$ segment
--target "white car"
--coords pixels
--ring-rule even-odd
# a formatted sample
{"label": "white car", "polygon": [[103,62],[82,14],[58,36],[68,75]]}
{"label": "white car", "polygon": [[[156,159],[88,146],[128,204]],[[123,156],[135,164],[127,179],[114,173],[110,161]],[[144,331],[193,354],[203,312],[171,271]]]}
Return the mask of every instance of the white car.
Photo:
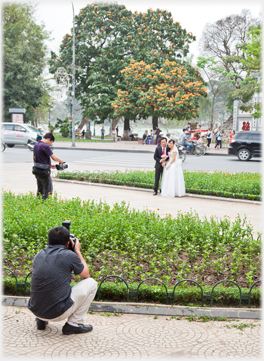
{"label": "white car", "polygon": [[7,122],[1,124],[1,134],[2,140],[8,147],[12,147],[15,145],[27,145],[30,140],[32,140],[36,141],[37,137],[37,133],[38,129],[28,124],[21,124],[15,123]]}

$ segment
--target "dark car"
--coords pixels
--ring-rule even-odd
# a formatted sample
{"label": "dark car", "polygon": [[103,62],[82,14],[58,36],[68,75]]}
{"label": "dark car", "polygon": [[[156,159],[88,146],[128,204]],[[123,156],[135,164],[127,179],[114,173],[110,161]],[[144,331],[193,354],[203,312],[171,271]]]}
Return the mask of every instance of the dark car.
{"label": "dark car", "polygon": [[237,155],[239,160],[244,161],[250,160],[253,157],[260,157],[262,156],[261,151],[262,153],[261,145],[262,147],[262,133],[258,131],[241,131],[234,135],[230,143],[228,150],[228,154],[231,155]]}

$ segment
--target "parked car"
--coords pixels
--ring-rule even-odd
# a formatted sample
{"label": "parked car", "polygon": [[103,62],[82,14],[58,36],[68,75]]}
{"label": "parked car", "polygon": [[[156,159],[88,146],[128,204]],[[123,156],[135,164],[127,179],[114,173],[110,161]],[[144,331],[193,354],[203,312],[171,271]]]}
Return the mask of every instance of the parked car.
{"label": "parked car", "polygon": [[258,131],[241,131],[234,135],[232,139],[228,148],[228,154],[231,155],[236,155],[240,161],[247,161],[251,159],[253,157],[261,157],[262,155],[262,133]]}
{"label": "parked car", "polygon": [[4,143],[9,147],[14,147],[14,145],[27,145],[27,143],[31,140],[36,140],[37,138],[37,133],[38,129],[28,124],[21,124],[15,123],[7,122],[1,124],[1,128],[2,132],[1,136]]}

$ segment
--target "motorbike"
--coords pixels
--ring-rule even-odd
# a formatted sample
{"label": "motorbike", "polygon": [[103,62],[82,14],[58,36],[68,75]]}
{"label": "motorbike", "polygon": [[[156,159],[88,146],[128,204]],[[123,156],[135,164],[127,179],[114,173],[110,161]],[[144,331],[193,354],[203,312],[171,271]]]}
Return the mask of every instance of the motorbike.
{"label": "motorbike", "polygon": [[179,144],[176,144],[176,145],[178,149],[179,157],[182,161],[183,162],[185,161],[186,157],[186,150],[183,148],[185,147]]}
{"label": "motorbike", "polygon": [[[197,145],[196,141],[195,140],[191,140],[191,146],[189,152],[189,154],[192,154],[198,156],[204,155],[204,150],[202,146]],[[186,151],[187,147],[182,145],[183,146],[185,151]]]}
{"label": "motorbike", "polygon": [[[27,145],[30,151],[33,151],[34,147],[37,142],[37,140],[30,139],[30,141],[29,139]],[[53,151],[53,144],[51,144],[50,147]]]}

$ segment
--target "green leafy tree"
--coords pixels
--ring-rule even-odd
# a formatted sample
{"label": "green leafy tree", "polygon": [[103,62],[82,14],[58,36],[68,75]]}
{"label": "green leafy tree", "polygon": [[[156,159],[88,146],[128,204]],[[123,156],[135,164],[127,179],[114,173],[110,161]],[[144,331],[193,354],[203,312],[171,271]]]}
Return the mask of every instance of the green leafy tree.
{"label": "green leafy tree", "polygon": [[42,77],[42,73],[46,64],[46,51],[45,40],[49,38],[49,33],[45,30],[44,25],[37,25],[34,19],[34,9],[31,5],[16,3],[5,3],[3,6],[3,79],[4,120],[10,121],[9,108],[15,106],[26,108],[25,121],[34,120],[38,110],[47,103],[47,99],[49,96],[49,87]]}
{"label": "green leafy tree", "polygon": [[[125,90],[126,83],[121,72],[123,68],[129,64],[130,60],[140,61],[142,60],[150,64],[154,61],[159,65],[167,58],[172,61],[176,58],[180,59],[188,53],[189,43],[196,38],[192,34],[181,28],[180,24],[173,21],[171,13],[165,10],[156,10],[148,9],[146,13],[130,12],[123,5],[111,4],[91,4],[83,8],[75,18],[76,25],[75,29],[76,51],[76,82],[77,86],[76,96],[80,101],[83,111],[83,116],[92,119],[97,118],[100,122],[108,118],[119,120],[111,104],[117,99],[117,89]],[[50,62],[50,73],[55,73],[56,69],[62,66],[67,69],[72,63],[72,34],[66,34],[61,44],[59,56],[52,52]]]}
{"label": "green leafy tree", "polygon": [[131,59],[130,66],[125,68],[122,72],[126,80],[127,90],[118,89],[118,99],[112,105],[116,110],[117,116],[123,116],[131,119],[142,118],[147,118],[148,116],[159,117],[170,119],[188,120],[198,116],[199,110],[198,105],[200,96],[207,96],[205,84],[198,70],[191,66],[187,65],[181,65],[176,62],[165,61],[161,68],[157,68],[157,64],[153,63],[149,65],[142,61],[138,63]]}
{"label": "green leafy tree", "polygon": [[[247,112],[251,112],[252,117],[257,119],[261,117],[261,101],[252,101],[255,94],[261,93],[261,84],[262,86],[261,77],[262,72],[261,69],[261,50],[262,38],[261,25],[259,24],[256,26],[251,28],[249,33],[247,33],[247,38],[248,42],[243,44],[238,45],[242,50],[244,56],[239,61],[246,73],[249,74],[243,81],[237,84],[235,90],[229,93],[229,98],[232,102],[235,100],[240,100],[241,104],[239,106],[240,109]],[[233,78],[233,73],[223,73],[229,78]]]}
{"label": "green leafy tree", "polygon": [[230,83],[225,80],[227,79],[223,77],[221,73],[224,69],[219,67],[216,60],[210,56],[210,58],[198,57],[197,66],[201,71],[204,78],[207,82],[208,92],[209,94],[210,104],[207,103],[206,108],[211,111],[208,115],[210,120],[210,125],[213,130],[214,124],[214,117],[216,104],[219,98],[221,98],[226,93],[230,90]]}
{"label": "green leafy tree", "polygon": [[70,135],[70,131],[72,124],[69,120],[67,116],[64,120],[57,118],[57,121],[54,127],[54,129],[59,129],[60,132],[63,137],[68,137]]}

